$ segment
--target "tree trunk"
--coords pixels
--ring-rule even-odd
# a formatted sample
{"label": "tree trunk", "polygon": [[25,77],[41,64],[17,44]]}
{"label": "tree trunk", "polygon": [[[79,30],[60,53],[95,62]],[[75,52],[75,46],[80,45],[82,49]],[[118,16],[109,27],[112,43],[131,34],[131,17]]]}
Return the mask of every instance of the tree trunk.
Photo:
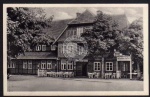
{"label": "tree trunk", "polygon": [[139,63],[137,63],[137,78],[139,79],[141,76]]}

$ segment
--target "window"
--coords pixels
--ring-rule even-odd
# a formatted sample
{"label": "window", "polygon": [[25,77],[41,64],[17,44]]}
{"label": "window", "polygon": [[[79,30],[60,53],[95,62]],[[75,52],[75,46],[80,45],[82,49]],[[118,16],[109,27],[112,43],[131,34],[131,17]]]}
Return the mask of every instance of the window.
{"label": "window", "polygon": [[72,46],[70,45],[68,45],[67,51],[68,53],[72,53]]}
{"label": "window", "polygon": [[49,59],[47,62],[47,69],[52,69],[52,63]]}
{"label": "window", "polygon": [[32,69],[32,61],[30,59],[28,62],[28,69]]}
{"label": "window", "polygon": [[99,62],[94,62],[94,71],[100,71],[101,67],[101,63]]}
{"label": "window", "polygon": [[73,35],[76,35],[76,30],[72,30]]}
{"label": "window", "polygon": [[77,36],[81,36],[81,33],[83,33],[83,27],[78,27],[77,30]]}
{"label": "window", "polygon": [[51,45],[51,50],[56,50],[56,45]]}
{"label": "window", "polygon": [[37,45],[36,47],[36,51],[41,51],[41,45]]}
{"label": "window", "polygon": [[42,51],[46,51],[46,45],[42,45]]}
{"label": "window", "polygon": [[72,62],[69,63],[68,61],[68,68],[66,69],[71,70],[73,70],[73,66]]}
{"label": "window", "polygon": [[27,69],[27,61],[23,61],[23,68],[26,69]]}
{"label": "window", "polygon": [[113,71],[113,62],[106,62],[106,71]]}
{"label": "window", "polygon": [[8,64],[8,68],[15,68],[15,62],[10,63],[12,64]]}
{"label": "window", "polygon": [[63,45],[63,53],[67,53],[66,52],[67,48],[66,50],[66,45]]}
{"label": "window", "polygon": [[46,69],[46,61],[42,60],[44,61],[41,61],[41,69]]}
{"label": "window", "polygon": [[79,55],[82,55],[84,52],[84,48],[83,47],[78,45],[78,51]]}
{"label": "window", "polygon": [[61,70],[66,70],[66,63],[61,63]]}

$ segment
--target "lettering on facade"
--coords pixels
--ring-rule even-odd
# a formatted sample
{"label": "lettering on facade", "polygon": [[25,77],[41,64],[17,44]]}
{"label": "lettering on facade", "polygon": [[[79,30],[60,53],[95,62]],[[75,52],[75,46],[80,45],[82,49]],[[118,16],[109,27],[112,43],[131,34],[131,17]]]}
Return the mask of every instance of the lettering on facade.
{"label": "lettering on facade", "polygon": [[129,56],[120,56],[122,57],[117,57],[117,61],[131,61],[131,57]]}

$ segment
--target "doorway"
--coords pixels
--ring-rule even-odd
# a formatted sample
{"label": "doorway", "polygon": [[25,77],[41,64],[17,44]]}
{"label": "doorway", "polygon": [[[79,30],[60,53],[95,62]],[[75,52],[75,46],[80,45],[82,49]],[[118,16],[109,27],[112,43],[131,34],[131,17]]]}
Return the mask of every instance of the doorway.
{"label": "doorway", "polygon": [[81,77],[83,77],[87,76],[87,62],[76,62],[76,76]]}

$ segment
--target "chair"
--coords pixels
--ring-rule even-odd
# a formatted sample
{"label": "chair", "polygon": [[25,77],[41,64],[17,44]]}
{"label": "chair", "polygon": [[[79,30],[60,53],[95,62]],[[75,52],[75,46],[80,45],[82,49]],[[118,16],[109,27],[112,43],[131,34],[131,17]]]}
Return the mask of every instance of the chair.
{"label": "chair", "polygon": [[68,72],[65,72],[64,75],[65,78],[69,77],[68,76]]}
{"label": "chair", "polygon": [[56,77],[56,72],[52,72],[52,77]]}
{"label": "chair", "polygon": [[108,79],[108,73],[103,74],[105,75],[105,79]]}
{"label": "chair", "polygon": [[49,76],[50,78],[50,73],[52,72],[48,72],[46,73],[48,78]]}
{"label": "chair", "polygon": [[116,78],[116,73],[113,73],[112,76],[112,78]]}
{"label": "chair", "polygon": [[94,76],[94,78],[99,78],[100,74],[101,73],[96,73]]}
{"label": "chair", "polygon": [[112,73],[108,73],[108,78],[112,78]]}
{"label": "chair", "polygon": [[89,78],[93,78],[93,73],[89,73],[88,71],[88,76]]}

